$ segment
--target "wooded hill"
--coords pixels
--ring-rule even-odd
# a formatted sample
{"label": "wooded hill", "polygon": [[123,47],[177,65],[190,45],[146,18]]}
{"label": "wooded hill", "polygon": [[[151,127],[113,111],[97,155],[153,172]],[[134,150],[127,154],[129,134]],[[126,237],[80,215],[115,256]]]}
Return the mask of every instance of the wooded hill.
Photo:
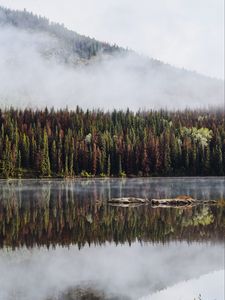
{"label": "wooded hill", "polygon": [[39,47],[41,53],[48,59],[50,54],[50,56],[54,56],[59,61],[63,63],[70,64],[76,64],[80,60],[87,60],[96,55],[100,53],[111,54],[124,50],[115,45],[111,45],[105,42],[100,42],[93,38],[87,37],[68,29],[62,24],[51,22],[45,17],[39,16],[25,10],[24,11],[14,10],[8,9],[0,6],[0,26],[4,28],[6,26],[10,26],[22,30],[29,31],[33,33],[48,33],[50,38],[51,37],[55,39],[55,44],[50,44],[50,42],[46,39],[44,47]]}
{"label": "wooded hill", "polygon": [[212,106],[222,106],[224,95],[224,81],[204,76],[195,72],[172,66],[156,59],[140,55],[130,50],[85,36],[68,29],[61,24],[54,23],[45,18],[26,11],[18,11],[0,7],[0,53],[1,57],[0,64],[1,71],[0,76],[0,107],[4,109],[6,105],[21,108],[31,107],[43,109],[47,105],[50,109],[52,104],[57,109],[67,106],[71,109],[76,109],[76,104],[86,109],[98,108],[111,109],[124,109],[129,108],[136,111],[140,108],[157,109],[166,107],[170,109],[197,108]]}

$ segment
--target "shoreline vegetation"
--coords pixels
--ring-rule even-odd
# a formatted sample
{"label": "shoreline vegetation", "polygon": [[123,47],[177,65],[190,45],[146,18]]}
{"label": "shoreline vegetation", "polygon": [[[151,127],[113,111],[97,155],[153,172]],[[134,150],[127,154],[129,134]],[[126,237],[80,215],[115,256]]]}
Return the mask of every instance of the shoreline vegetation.
{"label": "shoreline vegetation", "polygon": [[27,109],[22,110],[11,108],[0,111],[0,178],[80,178],[157,177],[225,176],[225,137],[224,112],[218,109],[210,110],[156,111],[139,111],[135,113],[131,111],[119,111],[105,112],[101,110],[83,110],[78,107],[73,111],[66,109],[56,111],[52,109],[37,110]]}
{"label": "shoreline vegetation", "polygon": [[219,176],[211,176],[213,175],[205,176],[195,176],[189,175],[191,176],[183,175],[179,176],[175,175],[165,176],[156,176],[158,175],[150,176],[129,175],[120,176],[116,176],[112,175],[111,176],[103,175],[96,175],[88,174],[87,176],[77,175],[71,176],[61,175],[56,175],[42,176],[39,174],[33,174],[24,172],[24,173],[19,174],[18,176],[8,177],[4,177],[0,174],[0,180],[5,180],[9,181],[13,180],[17,181],[22,180],[27,180],[31,179],[36,180],[76,180],[89,179],[95,180],[123,179],[128,179],[149,178],[153,178],[157,179],[164,178],[174,178],[172,179],[181,178],[224,178],[225,180],[225,175]]}

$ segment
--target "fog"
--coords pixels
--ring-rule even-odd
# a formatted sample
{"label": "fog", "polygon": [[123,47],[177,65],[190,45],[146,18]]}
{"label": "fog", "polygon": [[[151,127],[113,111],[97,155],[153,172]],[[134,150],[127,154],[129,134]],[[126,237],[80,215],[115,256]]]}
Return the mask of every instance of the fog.
{"label": "fog", "polygon": [[167,289],[155,293],[150,296],[144,297],[140,300],[159,300],[172,299],[174,300],[179,299],[186,300],[195,299],[199,299],[200,294],[202,299],[209,299],[224,300],[224,270],[219,271],[213,272],[202,276],[199,278],[190,280],[186,282],[182,282],[175,285]]}
{"label": "fog", "polygon": [[96,38],[100,40],[118,44],[118,45],[131,48],[139,52],[171,64],[195,70],[204,74],[224,78],[224,0],[172,0],[168,1],[162,0],[142,0],[138,1],[134,0],[67,0],[66,3],[60,0],[0,0],[0,3],[5,6],[16,9],[26,9],[33,12],[47,17],[56,22],[64,23],[66,27],[76,31]]}
{"label": "fog", "polygon": [[[129,227],[126,218],[122,218],[121,210],[117,210],[113,218],[113,222],[117,222],[121,229],[112,228],[113,236],[110,230],[109,240],[116,241],[111,243],[104,239],[104,235],[98,235],[98,227],[94,221],[82,223],[77,227],[72,224],[81,221],[77,214],[88,216],[85,207],[89,201],[96,200],[101,201],[116,196],[173,196],[177,194],[193,195],[197,199],[223,199],[225,191],[224,178],[163,178],[163,185],[161,178],[92,180],[0,180],[0,197],[1,211],[6,213],[0,217],[0,231],[1,241],[4,248],[0,250],[0,300],[62,300],[83,299],[75,296],[78,290],[93,293],[101,299],[137,299],[141,298],[155,300],[171,299],[176,300],[194,300],[201,293],[204,300],[223,300],[224,252],[223,236],[216,242],[185,242],[148,243],[143,241],[136,227],[138,218],[132,218],[132,209],[124,212],[130,215],[129,220],[133,223],[132,234],[138,241],[132,240],[131,246],[124,242],[116,246],[123,234]],[[211,228],[214,223],[216,227],[215,235],[222,230],[221,226],[223,210],[219,210],[220,215],[214,218],[213,223],[197,223],[190,233],[202,239],[207,232],[203,228]],[[68,247],[51,246],[51,235],[49,230],[45,231],[44,227],[54,231],[58,237],[62,237],[59,243],[73,243],[73,238],[78,234],[80,242],[84,241],[85,245],[79,250],[79,244]],[[101,225],[102,234],[112,224],[107,216],[108,207],[99,214],[94,210],[95,217]],[[80,227],[94,230],[94,234],[101,238],[96,243],[104,242],[104,246],[97,246],[94,241],[88,246],[90,235],[85,235],[82,230],[76,230]],[[183,230],[185,231],[185,220],[193,220],[192,210],[186,209],[186,219],[182,211],[175,213],[183,215]],[[156,231],[159,236],[163,225],[155,221],[147,230],[150,232]],[[10,246],[15,247],[16,243],[20,238],[20,227],[25,238],[21,240],[23,245],[28,244],[30,248],[23,247],[12,250]],[[173,222],[175,212],[171,209],[169,216],[168,225],[169,230],[176,232]],[[37,244],[37,235],[44,235],[45,247],[30,247]],[[73,205],[72,199],[81,201],[83,209],[78,211]],[[167,222],[166,215],[161,211],[158,215],[162,222]],[[59,215],[52,205],[52,201],[59,203]],[[60,224],[51,221],[53,209],[55,218]],[[69,223],[62,217],[65,213],[68,217]],[[180,239],[182,233],[178,232],[176,239]],[[14,205],[18,206],[18,210],[13,210]],[[168,230],[165,234],[165,238],[170,234]],[[36,205],[39,209],[31,210]],[[44,223],[38,218],[34,218],[39,215]],[[70,223],[70,230],[65,230]],[[62,236],[61,231],[68,232]],[[197,210],[201,215],[201,207]],[[210,208],[216,211],[216,206]],[[56,244],[53,238],[52,246]],[[54,224],[58,224],[56,229]]]}
{"label": "fog", "polygon": [[[160,244],[154,245],[147,244],[141,245],[135,242],[130,248],[128,245],[116,246],[112,244],[108,244],[104,247],[86,247],[79,251],[76,246],[72,246],[68,249],[59,247],[55,249],[36,248],[29,250],[23,248],[16,251],[4,250],[0,250],[0,300],[16,299],[26,300],[63,299],[63,294],[77,286],[82,287],[93,287],[94,290],[104,292],[105,298],[114,296],[120,299],[137,299],[140,297],[149,295],[185,280],[189,280],[214,271],[223,269],[223,245],[210,245],[194,243],[189,245],[185,243],[172,243],[165,245]],[[221,283],[207,280],[208,284],[213,289],[221,287]],[[185,292],[192,294],[191,290],[186,289]],[[216,277],[221,281],[221,275]],[[154,296],[152,299],[161,299]],[[204,289],[206,295],[208,288]],[[222,291],[218,290],[221,296]]]}
{"label": "fog", "polygon": [[45,33],[36,33],[11,27],[1,27],[0,36],[0,104],[2,108],[11,106],[39,108],[48,107],[62,108],[67,107],[73,109],[78,105],[84,108],[101,108],[106,110],[116,108],[125,110],[128,106],[131,110],[168,108],[169,109],[196,108],[212,106],[221,106],[223,102],[223,82],[218,80],[212,80],[202,76],[153,61],[130,52],[117,56],[100,55],[89,62],[80,63],[76,66],[62,64],[58,59],[61,48],[60,41]]}
{"label": "fog", "polygon": [[202,200],[214,200],[225,199],[225,177],[194,177],[172,178],[167,178],[163,178],[163,185],[162,182],[162,178],[140,178],[106,179],[81,179],[69,180],[53,179],[49,180],[45,179],[5,180],[0,180],[0,193],[2,194],[2,198],[7,200],[9,196],[8,192],[13,192],[15,197],[19,200],[22,196],[24,200],[28,198],[29,202],[31,197],[36,197],[43,201],[45,195],[42,191],[48,191],[47,195],[52,193],[56,198],[62,191],[70,191],[74,197],[82,197],[89,199],[99,200],[101,198],[107,199],[110,197],[139,197],[151,199],[158,198],[172,198],[178,195],[189,195],[195,199]]}

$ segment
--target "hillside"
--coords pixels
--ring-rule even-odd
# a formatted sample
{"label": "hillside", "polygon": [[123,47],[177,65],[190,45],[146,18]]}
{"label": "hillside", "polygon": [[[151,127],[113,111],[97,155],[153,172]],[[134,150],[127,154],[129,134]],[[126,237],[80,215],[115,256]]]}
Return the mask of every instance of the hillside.
{"label": "hillside", "polygon": [[0,76],[1,83],[0,90],[0,106],[12,105],[22,107],[29,106],[42,107],[46,105],[50,106],[75,108],[77,104],[85,108],[97,107],[107,109],[120,108],[124,109],[128,107],[135,110],[142,108],[152,108],[157,109],[163,107],[171,109],[177,108],[218,106],[222,106],[224,93],[223,88],[224,82],[220,80],[209,78],[196,73],[174,67],[156,60],[138,55],[134,52],[87,37],[67,29],[63,25],[52,23],[47,19],[25,11],[15,11],[0,7],[0,67],[1,71]]}
{"label": "hillside", "polygon": [[[38,33],[48,33],[50,40],[48,44],[46,40],[46,43],[40,50],[44,56],[49,57],[50,54],[55,56],[60,61],[64,63],[75,63],[79,62],[79,60],[83,61],[88,60],[93,57],[101,53],[110,54],[123,50],[117,46],[112,46],[106,43],[100,42],[96,40],[79,34],[73,31],[66,29],[63,24],[52,23],[46,18],[39,16],[33,14],[26,11],[27,10],[21,11],[12,10],[0,7],[0,27],[10,26],[22,30],[28,31],[33,34]],[[54,40],[54,44],[49,44]],[[50,49],[50,45],[53,47]],[[51,54],[50,50],[53,52]]]}

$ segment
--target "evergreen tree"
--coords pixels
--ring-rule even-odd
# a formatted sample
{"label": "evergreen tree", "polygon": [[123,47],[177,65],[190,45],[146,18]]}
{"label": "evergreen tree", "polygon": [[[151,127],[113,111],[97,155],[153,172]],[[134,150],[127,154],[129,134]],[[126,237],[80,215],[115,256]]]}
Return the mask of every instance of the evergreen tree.
{"label": "evergreen tree", "polygon": [[111,166],[110,155],[108,155],[107,166],[107,176],[110,177],[111,173]]}
{"label": "evergreen tree", "polygon": [[44,130],[43,141],[43,146],[41,156],[40,172],[42,176],[50,176],[51,174],[50,164],[49,153],[48,142],[48,138],[46,129]]}
{"label": "evergreen tree", "polygon": [[188,110],[177,112],[158,111],[140,112],[135,113],[128,111],[116,111],[105,113],[101,111],[84,111],[78,107],[75,111],[62,110],[58,111],[38,110],[34,111],[30,110],[19,111],[12,109],[0,112],[0,177],[11,177],[30,174],[45,176],[54,175],[69,176],[80,175],[83,170],[94,176],[105,174],[113,176],[135,175],[175,176],[184,175],[225,175],[225,140],[224,117],[223,112],[217,111],[208,111]]}

